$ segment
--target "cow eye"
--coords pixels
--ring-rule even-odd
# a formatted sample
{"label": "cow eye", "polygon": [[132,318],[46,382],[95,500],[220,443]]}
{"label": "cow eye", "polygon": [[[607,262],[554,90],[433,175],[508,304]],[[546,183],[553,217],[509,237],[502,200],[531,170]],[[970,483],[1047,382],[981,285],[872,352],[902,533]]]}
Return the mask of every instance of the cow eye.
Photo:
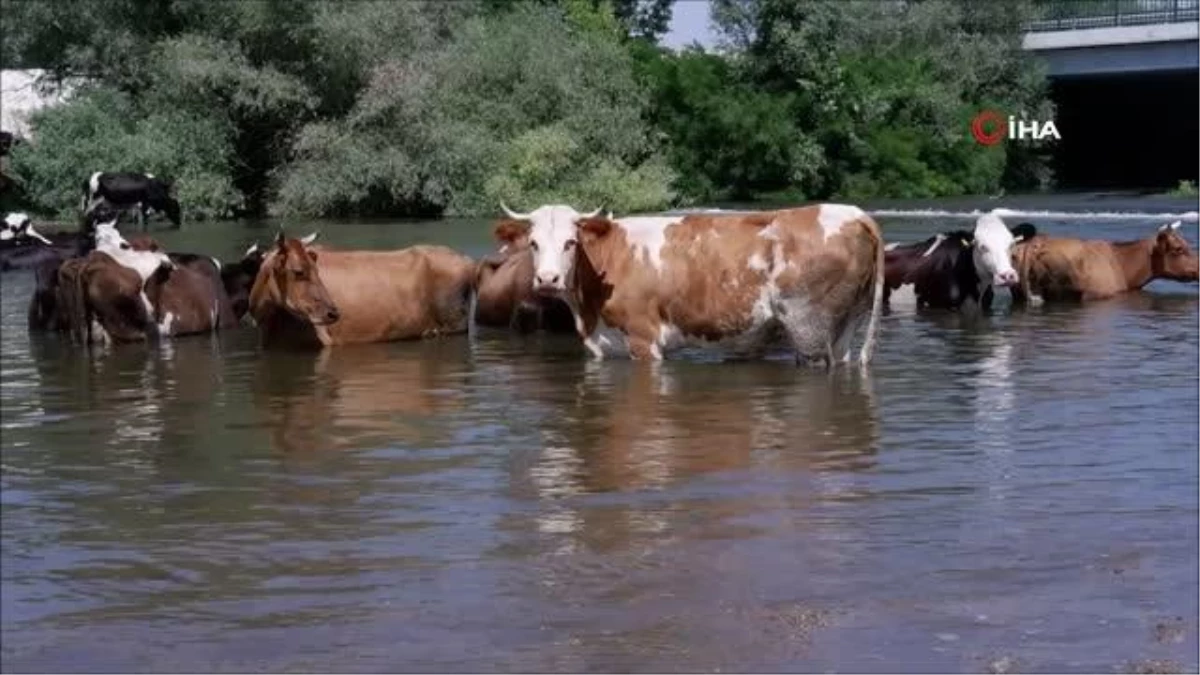
{"label": "cow eye", "polygon": [[121,243],[119,246],[121,249],[126,250],[130,249],[130,245],[127,243]]}
{"label": "cow eye", "polygon": [[532,250],[536,251],[540,248],[539,247],[536,241],[531,240],[529,245]]}
{"label": "cow eye", "polygon": [[565,242],[564,247],[564,251],[568,251],[576,245],[576,240],[570,239]]}
{"label": "cow eye", "polygon": [[293,277],[299,280],[302,280],[306,278],[307,274],[306,270],[299,269],[301,270],[292,270]]}

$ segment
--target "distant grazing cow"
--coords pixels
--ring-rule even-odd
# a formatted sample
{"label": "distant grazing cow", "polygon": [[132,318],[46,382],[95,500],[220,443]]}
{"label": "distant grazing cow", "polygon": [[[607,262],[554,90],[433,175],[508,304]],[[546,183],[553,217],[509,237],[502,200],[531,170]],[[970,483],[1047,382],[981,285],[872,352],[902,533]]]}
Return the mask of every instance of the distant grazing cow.
{"label": "distant grazing cow", "polygon": [[823,204],[786,210],[738,214],[691,214],[682,216],[613,218],[579,213],[569,206],[547,205],[523,215],[502,207],[513,222],[508,231],[529,234],[535,264],[534,287],[539,293],[564,299],[573,311],[578,332],[588,350],[597,358],[620,351],[636,359],[661,359],[666,351],[689,344],[717,343],[738,356],[760,355],[778,341],[793,349],[798,364],[820,360],[831,367],[838,361],[849,362],[853,335],[865,323],[867,328],[859,359],[864,366],[871,360],[876,340],[883,287],[883,243],[876,223],[856,206]]}
{"label": "distant grazing cow", "polygon": [[96,249],[84,257],[68,259],[59,267],[57,285],[57,305],[73,337],[79,342],[127,342],[145,340],[152,331],[153,310],[145,291],[146,282],[162,267],[174,267],[166,253],[134,250],[109,223],[101,223],[96,230]]}
{"label": "distant grazing cow", "polygon": [[95,172],[83,184],[83,202],[82,209],[85,214],[92,210],[100,200],[122,209],[136,207],[142,228],[145,229],[147,216],[153,211],[162,212],[178,228],[181,224],[181,210],[178,201],[170,195],[172,186],[169,182],[156,178],[151,174],[146,174],[127,172]]}
{"label": "distant grazing cow", "polygon": [[885,300],[890,306],[914,301],[917,307],[957,310],[966,303],[972,303],[985,310],[990,309],[994,295],[993,286],[1011,287],[1018,282],[1018,275],[1011,263],[1009,256],[1013,245],[1036,234],[1036,227],[1024,222],[1010,230],[995,214],[986,214],[978,219],[974,231],[961,230],[942,233],[923,241],[910,244],[888,244],[886,252],[886,285]]}
{"label": "distant grazing cow", "polygon": [[419,245],[395,251],[342,251],[309,247],[296,239],[286,238],[281,231],[272,250],[266,254],[250,296],[250,311],[265,345],[282,344],[321,346],[413,339],[466,332],[474,272],[473,260],[445,246]]}
{"label": "distant grazing cow", "polygon": [[1177,221],[1158,228],[1154,235],[1144,239],[1121,242],[1038,236],[1016,247],[1012,256],[1021,276],[1021,284],[1014,290],[1014,301],[1037,305],[1050,301],[1085,301],[1103,299],[1140,289],[1157,278],[1181,282],[1196,282],[1198,278],[1198,256],[1178,230],[1182,223]]}
{"label": "distant grazing cow", "polygon": [[480,260],[477,268],[476,279],[477,298],[474,319],[477,325],[496,327],[510,327],[524,333],[543,329],[549,332],[570,333],[575,331],[574,319],[569,306],[560,299],[538,295],[533,291],[534,264],[527,234],[511,231],[510,221],[502,221],[496,228],[496,237],[505,243],[499,251]]}

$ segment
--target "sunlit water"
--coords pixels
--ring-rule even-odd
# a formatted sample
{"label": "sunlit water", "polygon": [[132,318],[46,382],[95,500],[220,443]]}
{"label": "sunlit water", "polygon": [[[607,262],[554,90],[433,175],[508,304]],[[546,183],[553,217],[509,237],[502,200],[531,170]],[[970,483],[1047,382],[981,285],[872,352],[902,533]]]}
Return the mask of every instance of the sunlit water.
{"label": "sunlit water", "polygon": [[[1003,294],[996,315],[978,320],[896,313],[887,317],[872,375],[798,370],[784,359],[727,364],[693,353],[658,364],[589,361],[573,338],[517,337],[494,331],[431,342],[343,348],[323,355],[264,353],[250,330],[89,355],[54,338],[29,337],[24,317],[32,276],[17,271],[2,282],[2,651],[4,671],[714,671],[942,671],[999,669],[1108,672],[1156,659],[1197,670],[1198,302],[1196,288],[1157,282],[1145,293],[1090,306],[1010,312]],[[438,240],[477,256],[490,248],[486,222],[447,221],[421,224],[324,224],[323,239],[333,245],[382,248]],[[230,223],[155,235],[171,248],[231,257],[274,232]],[[1047,231],[1120,239],[1143,236],[1160,222],[1151,220],[1038,222]],[[889,240],[917,239],[960,222],[881,218]]]}

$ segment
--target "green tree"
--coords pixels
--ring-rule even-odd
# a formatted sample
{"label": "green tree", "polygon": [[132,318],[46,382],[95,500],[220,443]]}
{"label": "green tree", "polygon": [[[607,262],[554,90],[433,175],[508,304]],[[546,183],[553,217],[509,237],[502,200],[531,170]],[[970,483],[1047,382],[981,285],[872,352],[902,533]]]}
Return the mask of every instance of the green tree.
{"label": "green tree", "polygon": [[296,160],[280,172],[279,209],[284,212],[317,214],[401,212],[469,214],[494,212],[501,198],[514,205],[544,201],[601,201],[618,210],[658,208],[671,202],[670,174],[658,154],[643,117],[646,97],[632,75],[630,57],[604,23],[604,15],[585,17],[575,7],[570,16],[557,5],[526,3],[468,19],[449,41],[436,51],[381,63],[350,113],[342,120],[311,124],[302,131],[295,146]]}

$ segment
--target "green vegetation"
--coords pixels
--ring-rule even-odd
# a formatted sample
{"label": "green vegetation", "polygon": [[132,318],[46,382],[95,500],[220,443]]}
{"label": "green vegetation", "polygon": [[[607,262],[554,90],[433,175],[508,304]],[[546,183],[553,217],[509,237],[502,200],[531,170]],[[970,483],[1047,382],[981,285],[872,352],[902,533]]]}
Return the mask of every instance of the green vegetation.
{"label": "green vegetation", "polygon": [[1044,78],[1019,49],[1020,26],[1033,10],[1027,2],[980,3],[969,0],[713,0],[724,50],[671,52],[656,45],[669,20],[672,0],[510,0],[310,2],[279,0],[141,2],[137,0],[0,0],[6,26],[0,53],[4,67],[45,67],[58,77],[83,76],[92,81],[68,103],[34,116],[35,141],[14,147],[10,167],[32,209],[62,215],[78,208],[81,182],[91,170],[141,170],[174,179],[189,220],[272,213],[306,215],[466,215],[495,213],[500,199],[521,210],[552,200],[628,213],[712,200],[926,197],[983,193],[1043,186],[1050,176],[1037,149],[1003,144],[985,148],[970,139],[968,121],[985,107],[1049,118]]}
{"label": "green vegetation", "polygon": [[1174,197],[1193,197],[1200,196],[1200,190],[1198,190],[1196,184],[1191,181],[1185,180],[1181,180],[1176,187],[1168,192],[1168,195]]}

